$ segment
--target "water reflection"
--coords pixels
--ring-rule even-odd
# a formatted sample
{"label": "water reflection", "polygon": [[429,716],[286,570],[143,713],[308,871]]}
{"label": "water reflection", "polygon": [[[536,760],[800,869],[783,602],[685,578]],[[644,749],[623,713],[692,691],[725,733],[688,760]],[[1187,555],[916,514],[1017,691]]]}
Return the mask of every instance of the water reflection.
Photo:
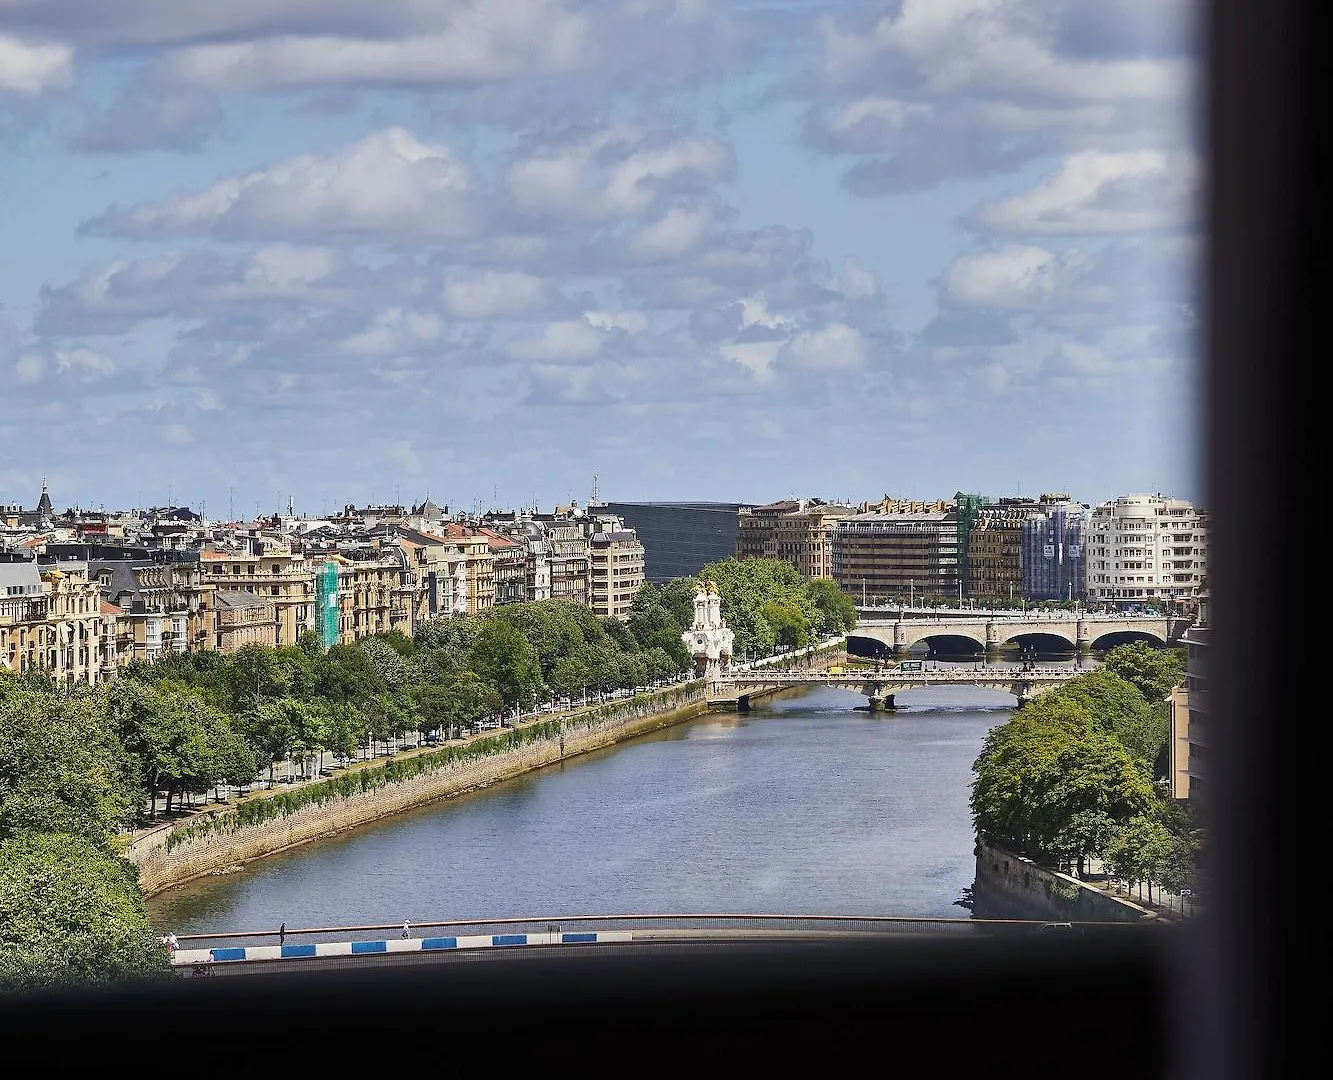
{"label": "water reflection", "polygon": [[857,712],[860,696],[824,686],[787,692],[745,715],[723,714],[702,718],[451,800],[264,860],[239,873],[205,879],[161,895],[148,903],[156,924],[181,934],[276,928],[533,916],[669,912],[867,914],[961,917],[957,900],[974,882],[973,836],[967,802],[972,764],[988,729],[1008,718],[1012,696],[976,688],[947,685],[903,692],[892,715]]}

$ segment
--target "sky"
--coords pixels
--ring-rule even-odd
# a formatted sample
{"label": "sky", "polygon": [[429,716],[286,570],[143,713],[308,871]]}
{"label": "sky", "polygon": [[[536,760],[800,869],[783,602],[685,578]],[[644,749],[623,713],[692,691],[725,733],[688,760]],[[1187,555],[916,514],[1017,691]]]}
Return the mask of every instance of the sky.
{"label": "sky", "polygon": [[1196,346],[1199,166],[1196,5],[1178,0],[430,0],[228,0],[0,0],[0,502],[34,506],[45,476],[57,509],[188,504],[216,518],[294,508],[316,515],[350,504],[433,501],[464,510],[606,500],[935,499],[963,491],[1001,497],[1060,491],[1092,504],[1143,491],[1202,501]]}

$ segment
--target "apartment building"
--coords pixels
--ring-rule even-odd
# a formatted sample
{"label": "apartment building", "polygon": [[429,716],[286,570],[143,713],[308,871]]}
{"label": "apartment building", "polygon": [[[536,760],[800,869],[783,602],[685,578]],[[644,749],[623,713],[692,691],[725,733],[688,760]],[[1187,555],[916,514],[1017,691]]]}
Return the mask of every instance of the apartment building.
{"label": "apartment building", "polygon": [[1018,507],[983,508],[969,533],[965,593],[970,597],[985,600],[1003,599],[1010,602],[1022,599],[1022,526],[1027,513]]}
{"label": "apartment building", "polygon": [[644,549],[633,530],[625,529],[614,529],[594,533],[588,539],[589,606],[597,616],[627,620],[635,598],[644,582]]}
{"label": "apartment building", "polygon": [[243,591],[220,589],[213,594],[214,614],[214,634],[211,647],[222,653],[231,654],[248,645],[272,645],[277,616],[272,597]]}
{"label": "apartment building", "polygon": [[953,509],[929,512],[890,513],[870,512],[843,517],[838,521],[833,540],[833,578],[856,602],[867,604],[908,601],[927,595],[957,595],[959,588],[958,516]]}
{"label": "apartment building", "polygon": [[1189,610],[1196,606],[1206,580],[1208,536],[1206,514],[1185,500],[1154,494],[1125,495],[1093,508],[1085,529],[1086,587],[1088,601],[1120,608],[1133,607],[1150,601]]}
{"label": "apartment building", "polygon": [[219,589],[245,592],[270,598],[274,607],[273,639],[267,644],[278,646],[296,645],[304,629],[315,629],[315,590],[314,569],[307,555],[290,550],[264,546],[256,541],[250,544],[251,551],[207,548],[200,552],[199,561],[202,581]]}
{"label": "apartment building", "polygon": [[119,609],[116,621],[116,662],[122,665],[136,659],[151,662],[164,652],[182,652],[215,648],[215,624],[213,602],[216,586],[205,582],[200,564],[193,561],[166,561],[118,558],[89,560],[89,575],[97,582],[103,600]]}
{"label": "apartment building", "polygon": [[1071,500],[1067,493],[1044,494],[1022,523],[1022,596],[1031,601],[1063,601],[1084,598],[1087,588],[1086,533],[1090,508]]}
{"label": "apartment building", "polygon": [[790,499],[762,506],[737,508],[738,534],[736,553],[739,558],[758,557],[779,559],[788,563],[807,579],[833,577],[833,539],[839,520],[856,513],[852,507],[816,499]]}
{"label": "apartment building", "polygon": [[0,665],[16,672],[42,668],[63,686],[79,683],[94,685],[115,673],[115,610],[105,610],[97,583],[90,579],[84,562],[39,567],[34,561],[0,562]]}

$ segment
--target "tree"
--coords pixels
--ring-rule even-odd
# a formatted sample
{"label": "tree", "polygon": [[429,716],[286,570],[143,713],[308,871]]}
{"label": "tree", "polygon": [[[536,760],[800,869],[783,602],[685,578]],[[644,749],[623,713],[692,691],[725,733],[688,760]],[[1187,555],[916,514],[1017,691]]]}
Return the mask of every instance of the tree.
{"label": "tree", "polygon": [[763,604],[762,613],[766,622],[773,627],[779,644],[789,648],[805,646],[810,640],[810,621],[799,605],[789,599],[772,599]]}
{"label": "tree", "polygon": [[65,833],[27,831],[0,842],[0,990],[81,989],[127,981],[170,977],[169,955],[152,932],[139,887],[137,867],[84,836]]}
{"label": "tree", "polygon": [[0,684],[0,839],[28,830],[82,836],[99,843],[109,842],[118,830],[131,824],[136,815],[135,766],[119,741],[100,693],[84,690],[65,692],[31,690],[31,682],[18,677]]}
{"label": "tree", "polygon": [[1151,767],[1154,763],[1160,748],[1169,734],[1169,719],[1160,708],[1148,703],[1134,685],[1113,671],[1103,667],[1079,676],[1042,697],[1048,707],[1064,700],[1079,705],[1090,715],[1101,730],[1116,737],[1123,745]]}
{"label": "tree", "polygon": [[508,708],[531,707],[543,685],[541,668],[535,653],[524,636],[508,622],[498,619],[486,619],[475,637],[468,654],[468,669],[495,688]]}
{"label": "tree", "polygon": [[1113,874],[1133,886],[1145,882],[1148,887],[1148,900],[1152,903],[1152,883],[1162,879],[1172,859],[1177,840],[1155,815],[1139,814],[1122,823],[1109,843],[1106,853],[1106,864]]}
{"label": "tree", "polygon": [[820,578],[809,581],[806,586],[806,591],[817,613],[814,629],[819,635],[833,635],[854,629],[858,621],[855,603],[830,579]]}
{"label": "tree", "polygon": [[975,776],[970,802],[977,833],[982,837],[1045,863],[1068,855],[1079,813],[1102,814],[1117,824],[1155,811],[1159,800],[1145,764],[1124,748],[1115,737],[1102,733],[1084,708],[1068,700],[1048,700],[1050,693],[1028,704],[1006,723],[989,731],[974,767]]}
{"label": "tree", "polygon": [[1141,641],[1116,647],[1107,654],[1102,667],[1135,686],[1149,703],[1164,701],[1183,678],[1184,668],[1179,650],[1156,649]]}

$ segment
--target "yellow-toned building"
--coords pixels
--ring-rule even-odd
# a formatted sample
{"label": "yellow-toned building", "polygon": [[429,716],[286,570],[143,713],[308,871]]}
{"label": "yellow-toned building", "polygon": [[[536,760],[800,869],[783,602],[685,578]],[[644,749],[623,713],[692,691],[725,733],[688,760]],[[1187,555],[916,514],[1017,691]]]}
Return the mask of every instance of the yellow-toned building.
{"label": "yellow-toned building", "polygon": [[58,683],[95,685],[115,672],[115,614],[104,610],[97,582],[89,580],[86,563],[42,566],[26,561],[0,564],[0,664],[16,673],[35,668],[46,670]]}
{"label": "yellow-toned building", "polygon": [[737,556],[779,559],[790,564],[805,578],[833,578],[833,541],[838,521],[854,512],[850,506],[816,500],[792,499],[757,507],[741,507],[738,512],[738,533]]}
{"label": "yellow-toned building", "polygon": [[271,598],[244,591],[219,589],[213,595],[215,620],[211,647],[222,653],[233,654],[246,645],[272,645],[276,620],[276,610]]}
{"label": "yellow-toned building", "polygon": [[311,561],[303,554],[277,549],[257,554],[206,549],[200,553],[201,581],[220,590],[243,591],[270,599],[274,607],[274,633],[270,645],[284,646],[297,644],[303,630],[314,629],[314,606],[315,596],[314,573]]}
{"label": "yellow-toned building", "polygon": [[495,569],[488,536],[476,529],[449,522],[440,524],[438,530],[424,534],[430,539],[437,539],[442,543],[456,546],[460,550],[466,565],[466,579],[467,583],[466,612],[472,614],[492,608],[495,603]]}

